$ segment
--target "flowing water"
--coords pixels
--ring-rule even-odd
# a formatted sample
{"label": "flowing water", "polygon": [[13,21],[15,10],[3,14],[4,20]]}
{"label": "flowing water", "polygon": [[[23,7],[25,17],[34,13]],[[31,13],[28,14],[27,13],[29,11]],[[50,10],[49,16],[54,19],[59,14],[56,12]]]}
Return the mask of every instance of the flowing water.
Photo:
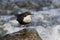
{"label": "flowing water", "polygon": [[[31,28],[31,27],[36,29],[39,34],[43,40],[60,40],[60,9],[50,9],[52,10],[45,11],[41,11],[35,12],[37,11],[32,11],[30,12],[35,15],[32,16],[32,22],[29,27]],[[19,24],[16,20],[16,17],[15,19],[11,19],[15,16],[14,15],[10,15],[8,16],[1,16],[1,19],[0,20],[3,20],[3,18],[5,23],[0,25],[3,25],[5,27],[4,30],[8,30],[7,34],[15,32],[20,30],[24,28],[22,26],[21,28],[16,26]],[[17,27],[14,27],[15,26]]]}
{"label": "flowing water", "polygon": [[[28,26],[31,28],[35,28],[40,36],[43,40],[60,40],[60,8],[58,9],[59,8],[55,9],[52,9],[48,10],[48,6],[46,9],[44,6],[43,11],[35,11],[31,10],[33,11],[29,10],[32,14],[34,14],[32,17],[32,21],[30,25]],[[0,26],[1,24],[4,28],[4,30],[8,30],[7,34],[11,33],[24,29],[24,27],[16,27],[20,24],[16,21],[16,19],[14,15],[2,15],[4,16],[0,16]],[[55,3],[59,1],[59,0],[58,1],[54,0],[53,2]],[[27,11],[25,9],[22,11]],[[52,6],[51,8],[53,8]],[[14,18],[14,19],[13,20],[13,18]],[[1,22],[1,20],[2,20],[2,21]]]}

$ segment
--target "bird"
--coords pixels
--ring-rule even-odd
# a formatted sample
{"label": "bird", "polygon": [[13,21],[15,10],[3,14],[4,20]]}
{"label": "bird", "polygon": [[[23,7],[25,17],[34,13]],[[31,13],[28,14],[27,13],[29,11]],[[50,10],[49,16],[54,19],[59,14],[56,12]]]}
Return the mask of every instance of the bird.
{"label": "bird", "polygon": [[21,25],[26,25],[30,23],[31,23],[32,18],[32,14],[29,12],[23,12],[25,13],[17,14],[16,15],[17,19],[16,19],[19,23]]}

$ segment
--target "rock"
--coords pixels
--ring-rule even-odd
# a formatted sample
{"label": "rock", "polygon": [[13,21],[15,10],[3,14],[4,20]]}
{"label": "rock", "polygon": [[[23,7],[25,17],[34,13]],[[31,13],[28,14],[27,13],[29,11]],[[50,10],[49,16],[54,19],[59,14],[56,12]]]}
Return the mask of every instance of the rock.
{"label": "rock", "polygon": [[14,7],[14,2],[8,2],[4,3],[6,2],[1,2],[0,5],[0,9],[8,10],[12,10]]}
{"label": "rock", "polygon": [[54,8],[60,8],[60,0],[52,0],[52,4]]}
{"label": "rock", "polygon": [[0,10],[0,15],[9,15],[13,14],[12,11],[13,10]]}
{"label": "rock", "polygon": [[28,28],[24,29],[20,31],[14,33],[8,34],[3,37],[3,40],[42,40],[39,36],[36,30],[34,29],[26,29]]}
{"label": "rock", "polygon": [[0,37],[4,36],[6,34],[7,30],[4,30],[4,26],[0,25]]}
{"label": "rock", "polygon": [[[13,11],[13,10],[25,8],[26,9],[30,10],[34,10],[39,11],[37,10],[42,10],[43,7],[50,6],[52,2],[51,0],[36,0],[38,1],[34,0],[17,0],[19,1],[15,0],[9,0],[6,2],[1,2],[0,5],[0,15],[5,15],[10,14],[8,15],[13,14],[14,14]],[[14,12],[16,12],[15,10]],[[20,11],[21,11],[22,10],[20,10]]]}
{"label": "rock", "polygon": [[4,9],[11,10],[15,9],[14,8],[14,3],[12,2],[10,2],[4,5]]}
{"label": "rock", "polygon": [[0,10],[0,15],[6,15],[7,13],[7,11],[5,10]]}
{"label": "rock", "polygon": [[2,25],[0,25],[0,40],[4,39],[2,37],[6,34],[7,30],[4,30],[4,26]]}
{"label": "rock", "polygon": [[52,1],[50,0],[36,0],[38,1],[34,0],[24,0],[22,1],[16,1],[15,3],[18,7],[22,8],[33,9],[38,9],[38,10],[42,8],[42,7],[49,6],[51,5]]}

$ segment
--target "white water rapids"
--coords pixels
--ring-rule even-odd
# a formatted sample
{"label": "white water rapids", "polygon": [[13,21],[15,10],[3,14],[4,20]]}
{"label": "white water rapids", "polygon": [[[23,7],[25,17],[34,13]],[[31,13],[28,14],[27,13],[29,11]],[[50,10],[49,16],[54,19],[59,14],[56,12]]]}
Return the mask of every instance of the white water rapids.
{"label": "white water rapids", "polygon": [[[32,23],[30,24],[30,26],[29,26],[30,28],[32,27],[32,28],[35,28],[40,36],[43,40],[60,40],[60,8],[56,8],[55,10],[53,5],[59,6],[60,7],[60,0],[52,0],[53,1],[53,4],[51,5],[51,9],[49,9],[46,7],[43,8],[43,11],[32,11],[30,10],[30,12],[35,15],[32,16]],[[16,19],[14,19],[12,17],[15,17],[13,15],[8,15],[8,16],[7,15],[6,16],[0,16],[0,20],[4,20],[5,23],[4,24],[0,21],[0,24],[3,24],[2,26],[4,27],[4,30],[8,30],[8,32],[7,32],[8,35],[10,33],[16,32],[23,29],[23,27],[21,28],[21,27],[17,27],[20,24],[17,22]],[[21,11],[26,11],[25,9]],[[11,17],[13,20],[11,20]],[[14,27],[15,25],[16,27]],[[28,10],[27,10],[28,11]]]}
{"label": "white water rapids", "polygon": [[[41,11],[35,12],[37,11],[31,11],[31,13],[35,15],[32,16],[32,22],[30,26],[29,25],[30,28],[33,27],[31,28],[35,27],[35,28],[39,34],[42,39],[45,40],[60,40],[60,9],[50,9],[52,10],[45,11]],[[13,16],[3,16],[2,15],[3,19],[8,20],[8,19],[10,20],[3,25],[5,27],[4,30],[8,30],[7,34],[8,33],[12,33],[20,30],[24,28],[22,27],[23,28],[17,27],[13,27],[16,26],[19,24],[16,20],[17,19],[11,20],[9,19]]]}

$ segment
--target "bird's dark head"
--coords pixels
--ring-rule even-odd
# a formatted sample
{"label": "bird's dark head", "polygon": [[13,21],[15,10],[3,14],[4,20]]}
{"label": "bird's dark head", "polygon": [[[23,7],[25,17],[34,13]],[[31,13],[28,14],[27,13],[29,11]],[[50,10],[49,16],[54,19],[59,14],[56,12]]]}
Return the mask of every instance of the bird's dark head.
{"label": "bird's dark head", "polygon": [[34,15],[29,12],[25,12],[23,13],[25,17],[29,15]]}

